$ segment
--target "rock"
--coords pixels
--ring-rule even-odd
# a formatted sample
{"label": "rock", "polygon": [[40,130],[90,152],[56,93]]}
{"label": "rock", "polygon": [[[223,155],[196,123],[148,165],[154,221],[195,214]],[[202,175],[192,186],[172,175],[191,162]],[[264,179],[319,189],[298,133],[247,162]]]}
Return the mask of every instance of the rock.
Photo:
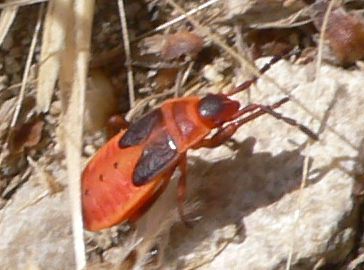
{"label": "rock", "polygon": [[217,83],[221,82],[224,78],[222,74],[216,69],[216,66],[212,65],[206,65],[203,69],[203,75],[205,79],[212,83]]}
{"label": "rock", "polygon": [[123,247],[113,247],[107,250],[103,253],[103,257],[105,261],[110,263],[114,265],[117,265],[122,263],[122,261],[120,261],[124,258],[120,255],[123,254]]}
{"label": "rock", "polygon": [[277,24],[288,25],[292,24],[292,17],[296,16],[294,21],[295,23],[307,20],[309,14],[307,10],[303,12],[307,5],[305,1],[299,0],[290,1],[280,0],[273,0],[269,1],[259,0],[230,0],[224,1],[226,16],[227,20],[237,21],[245,26],[263,28],[268,28],[275,24],[276,27]]}
{"label": "rock", "polygon": [[60,100],[57,100],[55,101],[51,104],[50,113],[52,116],[57,116],[61,114],[62,110],[62,105]]}
{"label": "rock", "polygon": [[[364,82],[364,78],[359,71],[347,71],[329,66],[323,66],[321,70],[321,78],[316,89],[312,76],[312,66],[301,67],[281,60],[267,74],[288,91],[313,114],[317,116],[316,121],[293,100],[276,110],[317,131],[321,128],[320,141],[305,149],[304,144],[307,140],[307,136],[295,128],[270,116],[264,116],[240,128],[233,138],[234,144],[228,144],[211,150],[205,149],[190,152],[188,183],[193,186],[190,200],[200,202],[202,206],[199,212],[195,211],[194,215],[201,215],[202,219],[191,229],[178,224],[172,228],[169,243],[166,249],[165,269],[191,269],[202,265],[202,269],[285,269],[286,263],[291,253],[291,269],[312,269],[317,264],[336,264],[343,261],[353,248],[358,215],[355,197],[352,193],[354,182],[352,175],[364,133],[362,122],[362,107],[364,96],[360,89]],[[280,99],[282,93],[266,80],[260,79],[258,85],[251,90],[253,102],[271,104]],[[310,156],[311,164],[305,188],[300,191],[303,164],[306,154]],[[236,226],[236,237],[225,237],[226,231],[231,230],[232,226]]]}
{"label": "rock", "polygon": [[95,147],[92,145],[87,145],[85,146],[83,151],[85,155],[89,157],[93,155],[96,151]]}
{"label": "rock", "polygon": [[[201,269],[284,269],[289,255],[292,249],[292,269],[297,269],[298,265],[303,269],[312,269],[323,257],[326,263],[334,264],[343,261],[352,249],[354,242],[354,226],[357,213],[352,201],[348,198],[351,194],[350,180],[343,174],[339,179],[341,171],[332,172],[332,177],[306,188],[303,192],[296,191],[283,197],[280,201],[268,207],[258,209],[253,213],[245,217],[243,221],[246,237],[242,243],[232,243],[210,264]],[[297,205],[301,199],[301,206]],[[329,199],[333,203],[326,203]]]}
{"label": "rock", "polygon": [[37,180],[33,177],[19,189],[8,204],[0,212],[1,217],[0,230],[0,269],[28,269],[29,265],[43,269],[74,269],[74,257],[72,239],[70,213],[68,202],[67,193],[60,193],[44,196],[49,191],[43,186],[34,184]]}

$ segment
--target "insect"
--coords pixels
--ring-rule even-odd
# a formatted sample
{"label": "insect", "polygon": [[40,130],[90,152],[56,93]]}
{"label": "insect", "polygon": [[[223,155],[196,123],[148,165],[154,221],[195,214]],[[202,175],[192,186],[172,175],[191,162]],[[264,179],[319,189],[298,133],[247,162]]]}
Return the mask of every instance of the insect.
{"label": "insect", "polygon": [[[231,96],[248,88],[257,81],[257,76],[234,89],[228,94],[209,94],[204,97],[195,96],[176,98],[166,101],[158,108],[145,115],[115,136],[96,153],[83,172],[82,177],[82,194],[84,223],[87,230],[96,231],[107,228],[127,220],[134,221],[144,213],[162,193],[166,187],[174,171],[178,168],[181,173],[178,184],[177,196],[178,202],[178,210],[182,220],[186,222],[183,211],[186,189],[187,169],[186,152],[190,149],[205,147],[211,148],[221,145],[229,139],[240,126],[264,114],[269,114],[299,128],[313,139],[317,139],[316,135],[303,125],[274,111],[278,107],[287,102],[289,98],[284,98],[270,106],[252,104],[242,107],[238,101],[232,100]],[[263,73],[282,57],[275,57],[259,71]],[[215,128],[215,133],[211,134]]]}

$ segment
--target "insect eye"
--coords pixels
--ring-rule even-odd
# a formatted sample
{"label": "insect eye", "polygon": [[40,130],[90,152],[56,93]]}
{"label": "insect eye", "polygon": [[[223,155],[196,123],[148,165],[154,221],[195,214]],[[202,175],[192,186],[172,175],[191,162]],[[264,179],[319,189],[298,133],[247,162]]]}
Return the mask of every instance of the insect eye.
{"label": "insect eye", "polygon": [[209,94],[207,96],[201,99],[199,107],[199,112],[202,117],[206,119],[210,119],[214,118],[220,114],[223,110],[224,106],[224,102],[221,96],[217,95]]}

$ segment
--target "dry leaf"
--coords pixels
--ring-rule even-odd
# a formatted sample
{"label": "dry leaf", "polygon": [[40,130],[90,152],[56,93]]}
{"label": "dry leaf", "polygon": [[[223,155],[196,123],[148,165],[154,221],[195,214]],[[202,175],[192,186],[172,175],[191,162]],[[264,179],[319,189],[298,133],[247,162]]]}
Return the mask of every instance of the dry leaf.
{"label": "dry leaf", "polygon": [[26,148],[30,148],[36,146],[40,141],[42,136],[42,132],[44,124],[44,121],[38,117],[28,122],[18,125],[11,131],[10,136],[9,145],[9,149],[11,153],[15,153],[22,152]]}
{"label": "dry leaf", "polygon": [[285,29],[279,28],[277,29],[256,29],[249,31],[246,35],[245,39],[246,43],[252,50],[251,54],[254,59],[267,55],[281,55],[299,45],[304,37],[301,32],[296,29],[291,28]]}
{"label": "dry leaf", "polygon": [[170,60],[178,58],[184,55],[188,55],[193,57],[197,55],[202,49],[204,44],[203,39],[199,36],[191,32],[184,31],[169,35],[166,37],[164,45],[161,52],[161,56],[166,60]]}
{"label": "dry leaf", "polygon": [[[354,63],[358,60],[364,59],[364,19],[355,14],[348,13],[341,6],[332,11],[328,18],[327,29],[326,27],[325,38],[327,39],[329,46],[337,59],[341,64],[346,65]],[[324,16],[328,3],[324,1],[314,6],[317,9],[313,16],[314,23],[317,29],[321,31]]]}
{"label": "dry leaf", "polygon": [[174,85],[178,72],[178,68],[170,68],[166,69],[160,69],[157,74],[155,78],[155,82],[158,89],[158,90],[162,91],[171,87]]}
{"label": "dry leaf", "polygon": [[[2,163],[2,167],[0,169],[2,176],[7,177],[12,177],[18,174],[24,170],[26,170],[25,169],[27,165],[27,161],[23,152],[20,153],[12,154],[5,157]],[[8,191],[10,187],[7,186],[6,188]]]}

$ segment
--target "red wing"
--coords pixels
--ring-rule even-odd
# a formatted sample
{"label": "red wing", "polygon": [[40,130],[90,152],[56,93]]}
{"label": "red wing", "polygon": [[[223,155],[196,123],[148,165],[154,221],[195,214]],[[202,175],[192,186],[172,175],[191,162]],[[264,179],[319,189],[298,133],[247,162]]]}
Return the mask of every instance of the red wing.
{"label": "red wing", "polygon": [[121,132],[110,140],[108,143],[99,150],[86,167],[82,175],[82,187],[83,213],[85,226],[88,230],[95,231],[115,225],[129,219],[135,218],[155,200],[161,192],[160,189],[164,188],[176,165],[170,167],[153,178],[153,181],[139,187],[135,186],[132,182],[132,176],[137,163],[140,159],[144,150],[144,145],[138,145],[125,148],[121,148],[117,145],[125,132]]}

